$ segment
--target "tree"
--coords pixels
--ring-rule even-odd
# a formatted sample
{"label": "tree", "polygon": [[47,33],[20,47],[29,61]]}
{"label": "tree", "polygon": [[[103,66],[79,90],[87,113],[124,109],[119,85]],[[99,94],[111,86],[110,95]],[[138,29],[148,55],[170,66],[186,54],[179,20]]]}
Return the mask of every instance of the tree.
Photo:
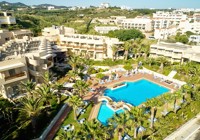
{"label": "tree", "polygon": [[126,64],[126,66],[125,64],[123,68],[128,71],[132,70],[133,68],[131,64]]}
{"label": "tree", "polygon": [[166,58],[164,57],[158,57],[157,60],[160,64],[160,70],[163,71],[163,69],[166,63],[168,62]]}
{"label": "tree", "polygon": [[74,55],[70,57],[69,62],[68,62],[71,67],[72,67],[72,71],[76,71],[77,66],[79,63],[79,57],[75,55]]}
{"label": "tree", "polygon": [[68,72],[66,75],[68,77],[70,78],[67,80],[71,80],[73,83],[75,81],[77,77],[79,77],[76,71],[71,70],[69,71]]}
{"label": "tree", "polygon": [[57,82],[54,84],[55,91],[56,90],[58,91],[55,92],[57,96],[57,104],[60,104],[61,100],[61,91],[63,88],[63,84],[61,84]]}
{"label": "tree", "polygon": [[115,61],[116,57],[116,54],[118,50],[118,47],[116,45],[112,45],[111,50],[112,48],[112,61]]}
{"label": "tree", "polygon": [[147,119],[147,116],[144,112],[144,108],[134,107],[133,107],[130,112],[130,119],[131,117],[133,121],[132,121],[134,128],[134,138],[137,139],[138,131],[138,130],[144,123]]}
{"label": "tree", "polygon": [[131,43],[128,41],[125,42],[123,47],[125,51],[124,56],[125,56],[125,60],[129,59],[128,58],[129,51],[131,47]]}
{"label": "tree", "polygon": [[10,102],[6,99],[0,97],[0,111],[2,114],[4,119],[7,120],[8,120],[9,123],[13,122],[13,115],[14,109],[13,111],[14,107],[14,104]]}
{"label": "tree", "polygon": [[127,123],[130,118],[130,114],[125,112],[125,113],[116,114],[109,120],[109,124],[113,124],[111,125],[116,126],[115,129],[118,133],[118,136],[120,140],[122,137],[123,134],[124,136],[124,132],[127,125]]}
{"label": "tree", "polygon": [[89,90],[89,86],[85,81],[81,80],[77,80],[75,84],[73,86],[74,89],[78,92],[79,96],[85,95]]}
{"label": "tree", "polygon": [[148,99],[145,103],[146,106],[151,108],[151,121],[150,128],[153,128],[154,126],[154,121],[156,116],[157,110],[157,106],[159,105],[159,101],[155,98],[151,98],[153,99]]}
{"label": "tree", "polygon": [[77,95],[73,95],[72,97],[71,95],[67,101],[69,105],[73,108],[74,114],[74,120],[77,120],[77,116],[76,112],[77,108],[81,106],[83,103],[82,99]]}
{"label": "tree", "polygon": [[102,73],[97,73],[96,76],[96,78],[100,79],[104,78],[105,75]]}
{"label": "tree", "polygon": [[110,138],[110,134],[109,131],[107,131],[106,127],[105,127],[96,120],[91,120],[93,121],[88,121],[83,124],[81,128],[82,128],[83,137],[84,136],[86,136],[86,139],[96,140],[97,139],[106,139]]}
{"label": "tree", "polygon": [[28,94],[32,96],[33,94],[33,90],[35,89],[36,83],[29,80],[25,82],[21,82],[21,86],[22,90],[24,90],[28,92]]}
{"label": "tree", "polygon": [[21,122],[24,126],[24,124],[28,124],[30,123],[32,124],[33,132],[35,135],[37,123],[37,120],[43,110],[44,110],[45,106],[43,106],[40,98],[28,97],[27,98],[23,98],[21,102],[22,105],[18,108],[19,110],[19,116],[18,121],[23,121]]}
{"label": "tree", "polygon": [[186,35],[182,35],[179,33],[177,33],[176,37],[175,35],[175,40],[178,42],[180,42],[184,44],[187,44],[189,40],[187,36]]}
{"label": "tree", "polygon": [[119,30],[109,31],[108,35],[107,33],[106,35],[110,37],[115,37],[119,39],[121,41],[127,41],[133,39],[139,38],[143,38],[145,37],[142,33],[142,32],[136,29],[132,29],[126,30],[127,29],[123,29]]}
{"label": "tree", "polygon": [[54,98],[54,94],[51,88],[52,87],[50,87],[47,85],[43,84],[39,87],[38,88],[35,92],[37,94],[39,94],[44,104],[44,106],[46,106],[51,107],[50,100]]}

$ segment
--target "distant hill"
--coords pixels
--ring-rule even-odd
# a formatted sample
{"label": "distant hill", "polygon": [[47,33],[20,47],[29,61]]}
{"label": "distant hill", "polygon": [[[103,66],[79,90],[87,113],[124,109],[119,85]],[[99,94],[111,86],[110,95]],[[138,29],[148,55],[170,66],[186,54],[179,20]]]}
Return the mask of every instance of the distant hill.
{"label": "distant hill", "polygon": [[60,6],[49,4],[42,4],[38,5],[33,5],[34,7],[41,8],[45,8],[51,6],[55,7],[56,8],[68,8],[65,6]]}
{"label": "distant hill", "polygon": [[[30,5],[26,5],[26,4],[19,2],[15,3],[5,2],[7,1],[3,1],[1,2],[0,3],[0,8],[1,6],[4,10],[4,8],[9,9],[17,8],[26,7],[30,7]],[[52,6],[59,9],[62,8],[68,8],[65,6],[60,6],[49,4],[40,4],[38,5],[33,5],[34,7],[39,8],[46,8],[50,6]]]}
{"label": "distant hill", "polygon": [[10,3],[5,1],[1,1],[3,2],[0,2],[0,6],[4,6],[17,7],[29,7],[29,6],[23,3],[19,2],[15,3]]}

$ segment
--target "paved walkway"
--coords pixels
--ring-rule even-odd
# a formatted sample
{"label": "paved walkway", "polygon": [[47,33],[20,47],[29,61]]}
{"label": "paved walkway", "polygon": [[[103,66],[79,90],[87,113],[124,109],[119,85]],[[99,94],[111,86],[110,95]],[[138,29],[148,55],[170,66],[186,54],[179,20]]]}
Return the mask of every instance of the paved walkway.
{"label": "paved walkway", "polygon": [[56,133],[59,129],[61,125],[70,111],[71,109],[71,107],[67,106],[65,110],[64,109],[63,113],[55,124],[50,131],[45,140],[52,140],[54,137]]}
{"label": "paved walkway", "polygon": [[[199,131],[200,133],[200,114],[198,114],[198,115],[186,123],[170,135],[163,140],[196,140],[196,135]],[[200,139],[199,137],[198,140]]]}

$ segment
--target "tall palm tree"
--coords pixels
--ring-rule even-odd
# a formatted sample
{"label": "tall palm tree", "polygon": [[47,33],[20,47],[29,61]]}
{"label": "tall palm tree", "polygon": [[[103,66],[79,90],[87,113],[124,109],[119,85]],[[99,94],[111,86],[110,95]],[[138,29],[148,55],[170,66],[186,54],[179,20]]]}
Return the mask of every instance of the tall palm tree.
{"label": "tall palm tree", "polygon": [[24,126],[24,124],[28,124],[30,123],[32,124],[33,132],[35,135],[37,123],[37,120],[43,110],[44,110],[45,106],[43,106],[40,98],[26,97],[28,98],[23,98],[23,100],[21,102],[22,105],[18,108],[19,110],[19,116],[18,121],[20,121]]}
{"label": "tall palm tree", "polygon": [[166,58],[164,57],[158,57],[157,60],[160,64],[160,70],[163,71],[164,65],[168,62]]}
{"label": "tall palm tree", "polygon": [[118,50],[118,47],[116,45],[112,45],[111,50],[112,48],[112,61],[115,61],[116,57],[116,54]]}
{"label": "tall palm tree", "polygon": [[179,108],[178,109],[178,105],[180,98],[184,97],[183,96],[182,93],[180,91],[176,91],[175,93],[174,91],[172,98],[173,96],[174,104],[174,112],[177,113],[177,112]]}
{"label": "tall palm tree", "polygon": [[73,108],[74,114],[74,120],[77,120],[77,116],[76,112],[77,108],[81,106],[82,104],[83,106],[83,102],[82,99],[77,95],[73,95],[72,97],[71,95],[67,101],[68,104]]}
{"label": "tall palm tree", "polygon": [[138,130],[144,123],[147,119],[147,115],[143,112],[145,111],[144,108],[134,107],[133,107],[130,112],[130,117],[131,117],[133,121],[134,131],[134,138],[137,139],[138,131]]}
{"label": "tall palm tree", "polygon": [[167,112],[168,112],[168,105],[172,100],[173,99],[171,94],[167,93],[162,95],[161,94],[160,98],[163,102],[165,105],[164,104],[165,108],[164,111]]}
{"label": "tall palm tree", "polygon": [[29,80],[25,82],[21,82],[21,86],[22,90],[26,90],[24,91],[28,92],[28,94],[32,96],[33,94],[33,90],[35,89],[36,83],[31,80],[32,81]]}
{"label": "tall palm tree", "polygon": [[157,110],[157,106],[159,105],[159,101],[155,98],[151,98],[153,99],[148,99],[145,103],[146,106],[151,108],[151,119],[150,128],[153,128],[154,126],[154,122]]}
{"label": "tall palm tree", "polygon": [[61,91],[63,88],[63,84],[61,84],[57,82],[54,84],[54,89],[57,91],[55,93],[57,97],[57,103],[60,104],[61,100]]}
{"label": "tall palm tree", "polygon": [[106,127],[105,127],[96,120],[92,120],[92,121],[85,122],[82,126],[82,131],[84,136],[86,136],[86,139],[90,139],[93,140],[98,139],[102,139],[104,136],[104,138],[108,138],[110,137],[109,135],[111,134],[107,133],[110,131],[106,131]]}
{"label": "tall palm tree", "polygon": [[131,47],[131,43],[128,41],[126,41],[123,47],[125,51],[124,53],[125,59],[126,61],[128,58],[129,51]]}
{"label": "tall palm tree", "polygon": [[85,81],[81,80],[77,80],[75,84],[73,86],[74,89],[78,92],[79,96],[82,96],[86,94],[89,90],[89,86]]}
{"label": "tall palm tree", "polygon": [[124,136],[124,132],[127,125],[127,123],[130,118],[130,117],[129,113],[124,112],[126,113],[115,114],[109,121],[109,123],[113,125],[114,126],[116,126],[115,130],[118,132],[118,138],[121,139],[122,137],[123,134]]}
{"label": "tall palm tree", "polygon": [[68,63],[69,63],[70,66],[71,64],[72,70],[72,71],[76,71],[77,66],[79,63],[79,57],[75,55],[74,55],[72,56],[71,56]]}

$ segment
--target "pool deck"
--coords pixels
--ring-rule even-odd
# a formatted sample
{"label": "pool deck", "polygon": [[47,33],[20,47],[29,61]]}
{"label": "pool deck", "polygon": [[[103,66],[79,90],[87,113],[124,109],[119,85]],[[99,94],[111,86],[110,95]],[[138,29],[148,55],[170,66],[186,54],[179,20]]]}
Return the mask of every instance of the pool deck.
{"label": "pool deck", "polygon": [[95,105],[92,109],[89,117],[88,120],[96,119],[98,115],[99,110],[101,105],[101,103],[99,103]]}

